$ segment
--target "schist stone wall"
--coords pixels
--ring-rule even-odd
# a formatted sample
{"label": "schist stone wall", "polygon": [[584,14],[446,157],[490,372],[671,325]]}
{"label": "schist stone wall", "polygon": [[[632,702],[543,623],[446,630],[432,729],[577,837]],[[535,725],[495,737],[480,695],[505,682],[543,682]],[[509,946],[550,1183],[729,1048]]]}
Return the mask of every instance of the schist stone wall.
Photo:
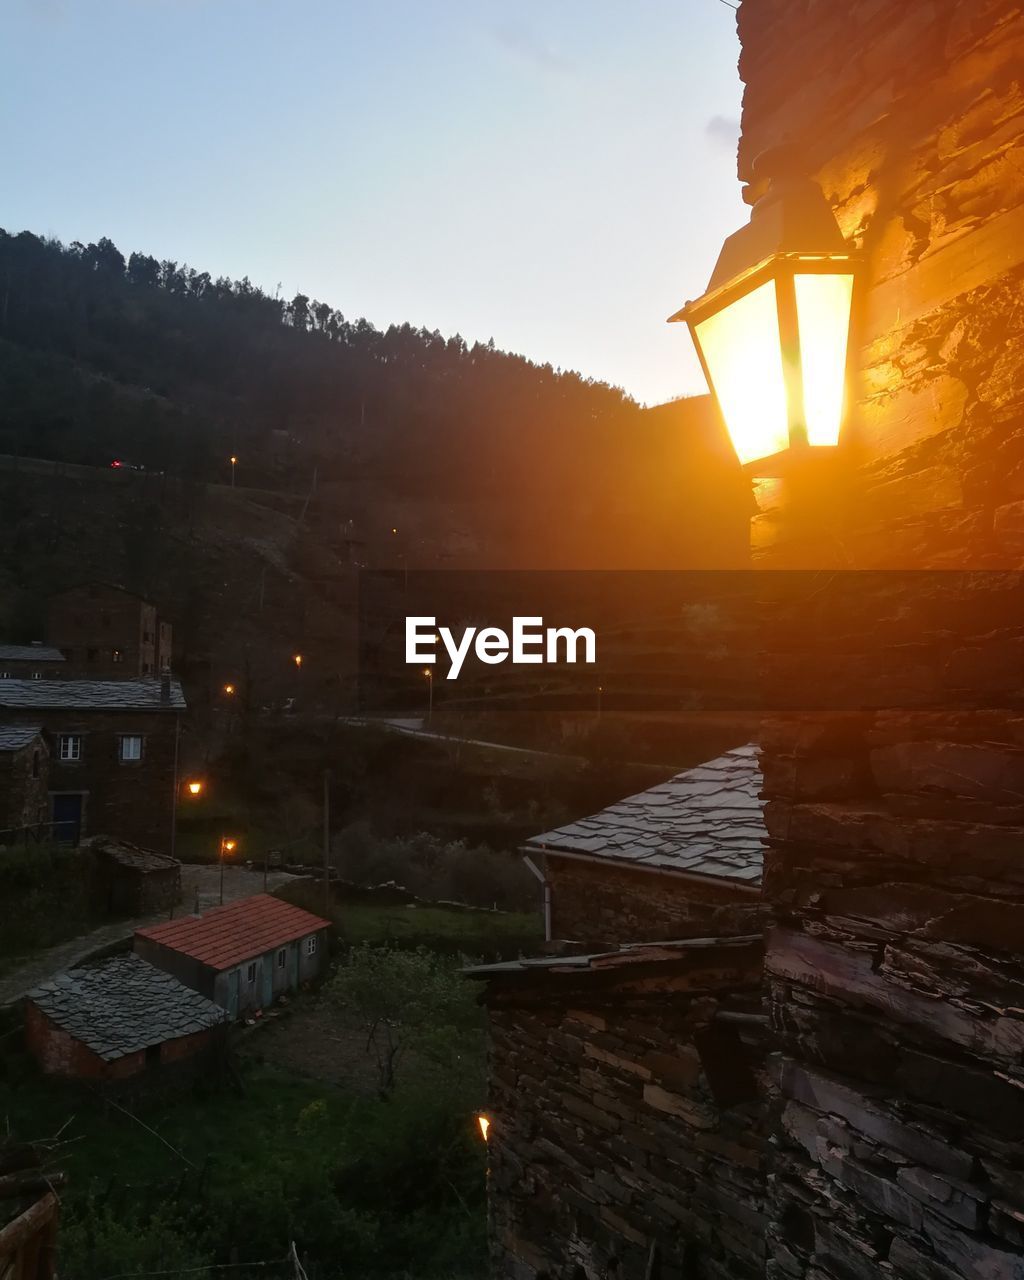
{"label": "schist stone wall", "polygon": [[640,940],[668,940],[705,936],[723,936],[754,933],[760,928],[760,887],[701,876],[683,876],[666,871],[633,869],[605,861],[566,858],[549,853],[545,858],[546,876],[551,889],[551,937],[591,945],[616,946]]}
{"label": "schist stone wall", "polygon": [[764,1275],[766,1133],[763,1113],[765,1027],[760,1018],[761,938],[642,947],[602,956],[490,967],[476,975],[485,979],[491,1038],[489,1204],[493,1274],[513,1280],[579,1280],[583,1277],[617,1277],[623,1280],[753,1280]]}
{"label": "schist stone wall", "polygon": [[772,617],[766,640],[769,663],[795,690],[827,690],[826,671],[856,673],[842,700],[774,721],[761,736],[768,828],[764,891],[774,920],[765,951],[773,1024],[780,1050],[781,1117],[773,1151],[767,1275],[801,1280],[1022,1280],[1024,1271],[1024,642],[1020,611],[1024,540],[1024,10],[1008,0],[743,0],[739,13],[745,95],[739,165],[745,179],[758,152],[782,141],[794,144],[867,259],[867,281],[855,315],[856,376],[846,452],[830,475],[759,484],[752,542],[762,566],[990,571],[960,582],[958,599],[943,599],[944,584],[893,574],[896,595],[871,621],[841,613],[839,574],[828,626],[813,632],[795,615]]}

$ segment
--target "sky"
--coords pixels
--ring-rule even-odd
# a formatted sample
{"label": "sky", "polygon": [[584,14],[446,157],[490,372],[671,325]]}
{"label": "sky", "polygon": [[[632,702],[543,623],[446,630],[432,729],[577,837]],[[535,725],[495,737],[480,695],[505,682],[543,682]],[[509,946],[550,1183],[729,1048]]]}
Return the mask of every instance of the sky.
{"label": "sky", "polygon": [[723,237],[747,220],[734,167],[741,92],[734,10],[722,0],[257,0],[0,0],[0,142],[4,158],[0,226],[86,242],[108,235],[125,254],[138,250],[292,295],[299,290],[379,326],[404,322],[497,345],[620,386],[646,404],[706,389],[685,330],[664,318],[704,289]]}

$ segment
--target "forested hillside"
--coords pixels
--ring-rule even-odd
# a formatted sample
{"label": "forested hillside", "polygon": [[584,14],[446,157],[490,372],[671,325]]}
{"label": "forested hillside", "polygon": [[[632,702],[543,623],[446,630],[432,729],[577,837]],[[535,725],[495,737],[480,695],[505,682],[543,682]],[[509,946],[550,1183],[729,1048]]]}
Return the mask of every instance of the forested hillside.
{"label": "forested hillside", "polygon": [[238,456],[239,486],[316,495],[364,541],[395,524],[417,529],[403,547],[403,559],[435,563],[430,545],[454,532],[475,549],[476,563],[544,564],[679,563],[696,544],[714,561],[730,558],[745,511],[746,493],[700,401],[680,402],[677,414],[645,411],[620,390],[485,345],[396,324],[384,331],[301,293],[286,302],[251,285],[136,252],[127,257],[108,239],[82,246],[0,231],[0,452],[108,467],[113,459],[187,482],[228,482],[231,454]]}

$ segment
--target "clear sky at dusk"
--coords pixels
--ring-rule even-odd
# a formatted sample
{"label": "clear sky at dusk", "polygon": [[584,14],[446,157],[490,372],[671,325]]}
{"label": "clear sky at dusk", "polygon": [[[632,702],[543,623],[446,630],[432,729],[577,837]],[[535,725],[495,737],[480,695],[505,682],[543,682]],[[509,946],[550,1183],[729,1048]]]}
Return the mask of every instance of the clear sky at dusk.
{"label": "clear sky at dusk", "polygon": [[299,289],[380,326],[403,321],[481,340],[619,384],[649,403],[705,388],[684,329],[663,323],[668,314],[703,289],[723,237],[747,218],[734,172],[740,96],[734,12],[720,0],[194,0],[3,0],[0,10],[3,183],[0,192],[0,226],[86,241],[109,235],[126,255],[136,249],[292,294]]}

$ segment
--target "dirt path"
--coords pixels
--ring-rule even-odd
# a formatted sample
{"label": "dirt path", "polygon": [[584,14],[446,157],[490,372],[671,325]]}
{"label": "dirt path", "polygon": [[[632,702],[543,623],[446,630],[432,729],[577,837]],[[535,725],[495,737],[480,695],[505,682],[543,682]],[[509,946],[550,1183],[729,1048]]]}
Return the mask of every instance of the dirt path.
{"label": "dirt path", "polygon": [[[130,938],[135,929],[168,918],[166,911],[157,914],[113,922],[33,955],[0,976],[0,1008],[15,1003],[36,986],[57,974],[65,971],[97,951]],[[220,880],[218,867],[184,865],[182,869],[182,901],[175,909],[176,915],[192,911],[197,903],[201,912],[219,904]],[[263,871],[252,871],[236,867],[224,867],[224,902],[253,896],[264,891]],[[270,872],[265,887],[270,891],[297,878],[285,872]]]}

